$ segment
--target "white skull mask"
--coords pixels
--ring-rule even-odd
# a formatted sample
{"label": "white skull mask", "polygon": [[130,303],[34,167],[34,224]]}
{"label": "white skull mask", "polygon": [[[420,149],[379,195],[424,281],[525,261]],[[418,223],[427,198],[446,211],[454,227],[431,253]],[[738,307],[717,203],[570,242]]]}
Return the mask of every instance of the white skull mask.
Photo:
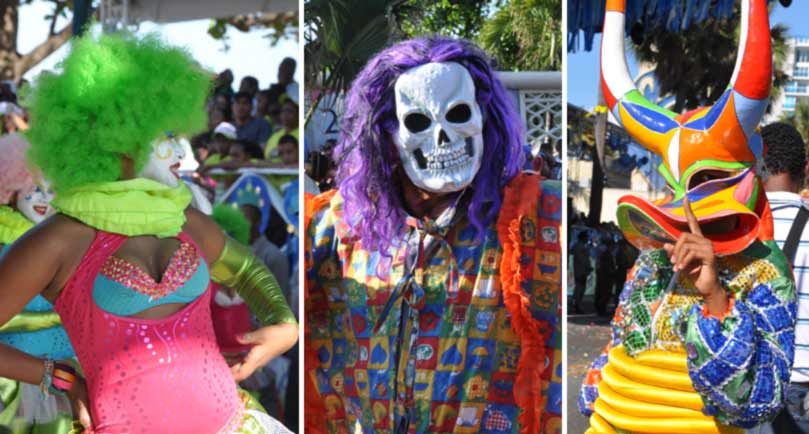
{"label": "white skull mask", "polygon": [[143,168],[138,176],[159,182],[173,188],[180,185],[180,176],[178,172],[181,162],[185,156],[185,152],[180,144],[176,140],[169,138],[164,138],[153,142],[153,151],[150,155],[149,160]]}
{"label": "white skull mask", "polygon": [[39,223],[56,212],[50,204],[54,197],[54,193],[49,184],[46,180],[42,179],[27,190],[22,190],[17,193],[16,206],[19,212],[35,224]]}
{"label": "white skull mask", "polygon": [[480,168],[483,150],[483,122],[481,110],[475,98],[475,86],[471,76],[465,67],[455,62],[425,64],[407,71],[398,78],[395,85],[396,112],[399,123],[398,133],[394,137],[406,174],[415,185],[428,191],[443,193],[458,191],[469,185]]}

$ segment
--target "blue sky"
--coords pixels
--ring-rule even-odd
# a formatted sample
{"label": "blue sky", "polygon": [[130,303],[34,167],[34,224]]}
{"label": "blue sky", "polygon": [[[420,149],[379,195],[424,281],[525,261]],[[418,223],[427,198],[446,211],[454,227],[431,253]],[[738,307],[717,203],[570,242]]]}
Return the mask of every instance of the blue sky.
{"label": "blue sky", "polygon": [[[568,102],[586,108],[592,108],[595,104],[597,96],[598,76],[598,48],[600,44],[600,35],[597,35],[594,44],[594,49],[590,53],[580,50],[575,53],[568,53],[567,62],[567,80]],[[788,25],[790,36],[809,36],[809,28],[807,24],[809,20],[809,1],[803,0],[794,0],[789,8],[784,8],[777,2],[771,17],[771,24],[780,23]],[[637,65],[628,51],[630,71],[633,76],[637,73]]]}
{"label": "blue sky", "polygon": [[[219,71],[229,67],[233,70],[235,78],[234,87],[238,87],[239,80],[246,75],[256,76],[262,89],[277,81],[277,68],[284,57],[298,58],[298,43],[294,40],[282,40],[275,46],[271,46],[269,40],[262,36],[267,32],[260,30],[244,33],[231,28],[228,33],[230,49],[225,52],[223,43],[212,38],[206,33],[211,20],[196,20],[162,25],[147,22],[140,25],[138,33],[157,31],[170,43],[188,48],[197,61],[209,69]],[[36,0],[30,5],[21,6],[19,16],[18,48],[20,52],[25,53],[43,41],[47,33],[49,24],[43,17],[51,10],[49,4],[41,0]],[[67,53],[67,44],[26,74],[25,78],[31,78],[43,70],[52,69]],[[296,81],[302,82],[302,70],[300,62],[296,71]],[[68,22],[61,18],[56,28],[60,28]]]}

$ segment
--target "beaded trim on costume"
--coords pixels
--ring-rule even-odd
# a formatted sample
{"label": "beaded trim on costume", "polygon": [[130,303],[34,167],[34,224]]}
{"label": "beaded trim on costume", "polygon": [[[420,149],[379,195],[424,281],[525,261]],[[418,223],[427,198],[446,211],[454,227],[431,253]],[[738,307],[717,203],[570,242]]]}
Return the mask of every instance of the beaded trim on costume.
{"label": "beaded trim on costume", "polygon": [[159,284],[147,273],[140,268],[123,259],[111,256],[107,260],[101,270],[101,275],[122,285],[148,296],[153,300],[161,298],[175,291],[183,285],[193,276],[200,264],[200,258],[194,246],[189,243],[183,242],[173,255]]}

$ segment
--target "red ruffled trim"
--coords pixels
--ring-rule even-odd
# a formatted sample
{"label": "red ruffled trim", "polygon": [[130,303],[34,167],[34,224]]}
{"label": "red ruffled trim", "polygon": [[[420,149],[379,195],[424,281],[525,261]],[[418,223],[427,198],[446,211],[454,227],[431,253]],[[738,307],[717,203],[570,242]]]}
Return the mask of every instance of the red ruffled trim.
{"label": "red ruffled trim", "polygon": [[[309,288],[308,279],[304,279],[304,316],[303,320],[304,328],[304,404],[307,414],[304,420],[305,433],[326,434],[328,430],[326,407],[317,388],[316,369],[319,362],[315,348],[310,347],[311,339],[311,334],[306,316],[310,312],[309,305]],[[303,229],[305,244],[305,252],[312,252],[311,240],[307,235],[310,222],[315,213],[327,206],[337,190],[332,190],[316,196],[306,193],[304,197],[305,203]],[[304,255],[304,269],[308,269],[306,262],[306,255]]]}
{"label": "red ruffled trim", "polygon": [[541,377],[547,355],[545,344],[551,333],[551,327],[546,323],[541,327],[543,322],[533,318],[530,309],[530,298],[521,290],[521,284],[532,269],[523,269],[520,263],[522,252],[520,241],[520,224],[523,216],[530,215],[537,216],[539,199],[541,195],[540,176],[521,174],[510,182],[505,190],[504,199],[497,225],[498,234],[503,250],[503,255],[500,267],[500,276],[504,302],[511,316],[512,327],[521,338],[521,350],[513,392],[516,403],[523,411],[519,419],[521,427],[520,432],[524,434],[534,434],[540,432],[542,420],[542,383]]}

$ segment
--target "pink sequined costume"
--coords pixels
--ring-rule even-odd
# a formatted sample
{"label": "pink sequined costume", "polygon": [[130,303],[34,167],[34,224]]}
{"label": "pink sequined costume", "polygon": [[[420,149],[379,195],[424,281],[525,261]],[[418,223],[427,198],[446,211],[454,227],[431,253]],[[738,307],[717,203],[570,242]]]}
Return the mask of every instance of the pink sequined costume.
{"label": "pink sequined costume", "polygon": [[[101,309],[92,296],[94,284],[105,265],[118,262],[111,257],[126,240],[126,236],[98,231],[96,238],[56,302],[55,309],[62,318],[86,376],[92,418],[94,425],[92,432],[99,434],[138,433],[149,434],[170,432],[177,434],[231,433],[240,431],[246,409],[227,365],[219,353],[211,320],[212,289],[209,282],[203,294],[174,314],[162,319],[139,319],[115,315]],[[181,270],[170,270],[179,264],[173,260],[164,276],[189,274]],[[202,254],[189,236],[180,233],[180,241],[194,246],[202,261]]]}

